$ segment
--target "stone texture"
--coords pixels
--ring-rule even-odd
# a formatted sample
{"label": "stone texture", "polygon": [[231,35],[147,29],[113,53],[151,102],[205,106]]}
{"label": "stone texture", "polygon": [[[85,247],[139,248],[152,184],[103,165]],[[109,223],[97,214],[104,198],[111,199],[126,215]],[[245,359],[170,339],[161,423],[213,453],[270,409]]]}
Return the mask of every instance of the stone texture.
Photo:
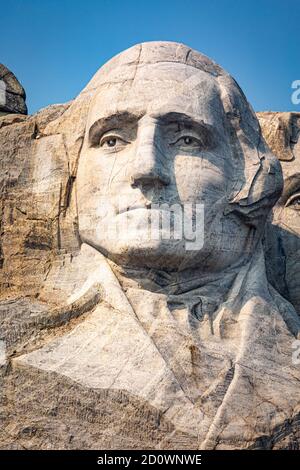
{"label": "stone texture", "polygon": [[[282,190],[282,176],[279,163],[264,142],[256,116],[236,82],[220,67],[205,56],[181,44],[161,42],[138,45],[118,55],[99,70],[88,85],[72,103],[47,108],[31,117],[17,115],[0,117],[1,187],[1,292],[0,315],[2,350],[1,372],[0,446],[6,449],[100,449],[180,449],[299,448],[299,367],[292,362],[293,343],[299,333],[300,319],[292,306],[267,281],[262,240],[265,223]],[[174,203],[182,207],[191,202],[205,204],[205,220],[202,247],[188,251],[184,240],[144,238],[148,214],[154,212],[153,203]],[[117,220],[122,231],[116,239],[106,229]],[[125,213],[132,223],[130,231],[125,231]]]}
{"label": "stone texture", "polygon": [[0,64],[0,115],[12,113],[17,114],[27,114],[27,108],[25,102],[26,97],[24,89],[18,81],[14,74],[10,71],[2,64]]}
{"label": "stone texture", "polygon": [[282,194],[271,214],[266,228],[265,245],[268,274],[269,279],[279,292],[294,305],[300,315],[300,278],[299,274],[300,258],[300,145],[300,113],[287,113],[265,112],[258,115],[264,136],[268,144],[281,163],[284,179],[284,186]]}
{"label": "stone texture", "polygon": [[1,151],[0,166],[1,210],[1,229],[0,256],[2,269],[0,276],[1,296],[10,296],[17,292],[21,292],[25,295],[36,295],[47,271],[47,266],[51,257],[60,246],[61,231],[60,222],[67,197],[65,193],[70,177],[61,136],[52,136],[41,138],[45,125],[55,119],[67,109],[69,105],[57,105],[44,109],[34,116],[8,115],[0,118],[0,133]]}

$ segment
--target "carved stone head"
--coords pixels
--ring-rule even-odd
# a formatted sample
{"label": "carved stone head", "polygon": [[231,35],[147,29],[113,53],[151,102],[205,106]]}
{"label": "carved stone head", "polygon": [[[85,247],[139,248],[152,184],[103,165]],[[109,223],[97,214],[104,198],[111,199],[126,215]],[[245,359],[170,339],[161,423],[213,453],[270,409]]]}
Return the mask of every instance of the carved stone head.
{"label": "carved stone head", "polygon": [[[165,42],[139,44],[115,57],[99,70],[81,95],[90,97],[83,143],[80,154],[77,178],[77,198],[80,239],[100,251],[120,265],[175,270],[198,267],[204,272],[221,270],[234,265],[252,253],[261,234],[266,216],[280,194],[282,182],[279,164],[267,148],[261,136],[258,122],[250,106],[238,85],[223,69],[205,56],[181,44]],[[158,213],[163,217],[168,217],[172,205],[182,208],[200,206],[204,209],[204,218],[196,230],[202,230],[203,239],[200,247],[194,250],[187,249],[184,236],[178,239],[165,236],[149,237],[149,218]],[[119,236],[114,237],[107,230],[113,223],[117,223]],[[156,207],[165,204],[163,209]]]}

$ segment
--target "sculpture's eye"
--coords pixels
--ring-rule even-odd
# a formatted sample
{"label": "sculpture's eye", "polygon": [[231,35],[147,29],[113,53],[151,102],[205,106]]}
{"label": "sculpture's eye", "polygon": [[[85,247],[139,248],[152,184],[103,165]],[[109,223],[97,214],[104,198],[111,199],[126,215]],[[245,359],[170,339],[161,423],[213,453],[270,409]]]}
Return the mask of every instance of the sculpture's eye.
{"label": "sculpture's eye", "polygon": [[189,145],[193,144],[193,138],[188,136],[184,136],[186,137],[183,137],[184,144]]}
{"label": "sculpture's eye", "polygon": [[183,144],[187,146],[192,146],[199,145],[200,142],[194,137],[190,136],[187,135],[180,138],[177,142],[178,143],[182,145]]}
{"label": "sculpture's eye", "polygon": [[118,136],[114,135],[104,135],[100,140],[99,144],[100,146],[101,147],[113,149],[113,148],[122,147],[126,144],[129,142],[127,142]]}
{"label": "sculpture's eye", "polygon": [[179,138],[173,143],[170,145],[175,145],[184,148],[188,148],[192,149],[195,148],[199,148],[201,145],[201,141],[195,137],[193,136],[188,135],[184,135]]}
{"label": "sculpture's eye", "polygon": [[286,207],[289,207],[296,210],[300,210],[300,194],[298,193],[290,197],[286,204]]}
{"label": "sculpture's eye", "polygon": [[110,138],[110,139],[106,141],[108,147],[114,147],[116,144],[116,138]]}

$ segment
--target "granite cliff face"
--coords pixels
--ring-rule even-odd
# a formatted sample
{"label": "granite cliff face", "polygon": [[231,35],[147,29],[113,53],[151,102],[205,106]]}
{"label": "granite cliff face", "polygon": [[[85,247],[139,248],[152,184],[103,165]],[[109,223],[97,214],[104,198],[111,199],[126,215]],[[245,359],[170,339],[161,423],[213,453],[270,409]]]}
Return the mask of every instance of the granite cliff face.
{"label": "granite cliff face", "polygon": [[42,138],[44,129],[51,121],[59,116],[67,109],[69,105],[55,105],[45,109],[33,116],[26,116],[18,114],[8,114],[2,117],[0,122],[1,156],[1,267],[1,293],[6,295],[23,294],[34,295],[39,291],[40,285],[43,281],[45,267],[55,252],[61,248],[60,219],[63,215],[64,209],[68,197],[66,193],[70,178],[67,159],[59,158],[57,149],[64,145],[57,136]]}
{"label": "granite cliff face", "polygon": [[[297,188],[275,204],[281,185],[281,170],[260,135],[258,123],[243,94],[228,74],[206,57],[182,45],[171,43],[148,43],[131,48],[109,62],[73,102],[47,107],[31,117],[23,114],[27,108],[14,105],[0,117],[0,198],[1,202],[0,237],[0,448],[7,449],[198,449],[298,449],[300,444],[299,417],[299,366],[292,363],[293,343],[299,333],[300,321],[292,305],[300,312],[293,250],[297,249],[296,223]],[[97,203],[102,187],[111,199],[130,181],[125,197],[132,190],[145,194],[155,177],[173,199],[176,195],[172,182],[163,181],[165,166],[149,168],[149,141],[159,135],[155,148],[162,148],[165,134],[149,133],[153,120],[144,112],[144,121],[134,128],[134,116],[130,116],[129,135],[138,135],[137,142],[148,143],[142,150],[143,166],[131,166],[132,156],[125,163],[126,173],[112,161],[109,147],[104,151],[93,139],[99,121],[98,110],[109,109],[110,103],[144,105],[147,100],[147,83],[152,77],[159,94],[161,86],[173,119],[166,137],[173,133],[174,117],[185,127],[179,113],[196,91],[202,104],[195,112],[210,123],[200,131],[207,157],[201,171],[205,176],[201,184],[208,189],[202,195],[213,208],[211,243],[225,243],[219,262],[230,260],[235,231],[242,234],[235,244],[247,242],[244,256],[217,273],[207,261],[205,273],[192,269],[181,272],[118,263],[118,258],[96,248],[103,242],[98,231],[92,232],[98,221]],[[298,160],[298,115],[287,113],[257,113],[264,137],[275,155],[287,165]],[[227,140],[222,151],[237,175],[233,191],[223,196],[216,145],[211,140],[210,128],[220,131],[224,121]],[[198,173],[197,144],[189,151],[181,144],[177,153],[182,160],[173,171],[177,187],[190,170],[190,179],[181,186],[193,190],[192,175]],[[269,285],[266,276],[261,240],[263,224],[269,220],[265,240]],[[109,145],[118,138],[125,140],[124,135],[106,136],[107,127],[100,136]],[[170,85],[172,76],[179,82],[181,72],[188,81],[186,87]],[[295,226],[283,234],[281,229],[292,220]],[[192,138],[199,139],[199,128],[194,127]],[[282,225],[275,223],[277,211],[281,214]],[[222,195],[219,202],[213,200],[215,193]],[[94,157],[103,151],[101,163]],[[297,173],[297,167],[287,167],[291,173]],[[155,100],[161,113],[163,102]],[[26,97],[22,91],[13,96]],[[101,173],[101,184],[96,181]]]}

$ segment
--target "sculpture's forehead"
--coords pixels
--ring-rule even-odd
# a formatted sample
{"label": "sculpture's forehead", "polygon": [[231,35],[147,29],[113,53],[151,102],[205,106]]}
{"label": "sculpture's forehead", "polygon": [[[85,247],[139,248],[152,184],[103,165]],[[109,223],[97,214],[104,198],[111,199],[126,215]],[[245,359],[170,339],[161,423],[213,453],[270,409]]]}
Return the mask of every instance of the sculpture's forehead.
{"label": "sculpture's forehead", "polygon": [[137,112],[144,111],[148,113],[167,112],[173,111],[186,113],[204,120],[211,124],[218,124],[223,118],[223,108],[217,83],[214,77],[207,73],[193,67],[184,64],[158,63],[137,67],[133,76],[131,68],[124,67],[124,74],[120,76],[120,71],[113,71],[110,77],[106,75],[103,83],[99,85],[97,93],[91,103],[89,117],[90,124],[101,117],[116,113],[123,110]]}

